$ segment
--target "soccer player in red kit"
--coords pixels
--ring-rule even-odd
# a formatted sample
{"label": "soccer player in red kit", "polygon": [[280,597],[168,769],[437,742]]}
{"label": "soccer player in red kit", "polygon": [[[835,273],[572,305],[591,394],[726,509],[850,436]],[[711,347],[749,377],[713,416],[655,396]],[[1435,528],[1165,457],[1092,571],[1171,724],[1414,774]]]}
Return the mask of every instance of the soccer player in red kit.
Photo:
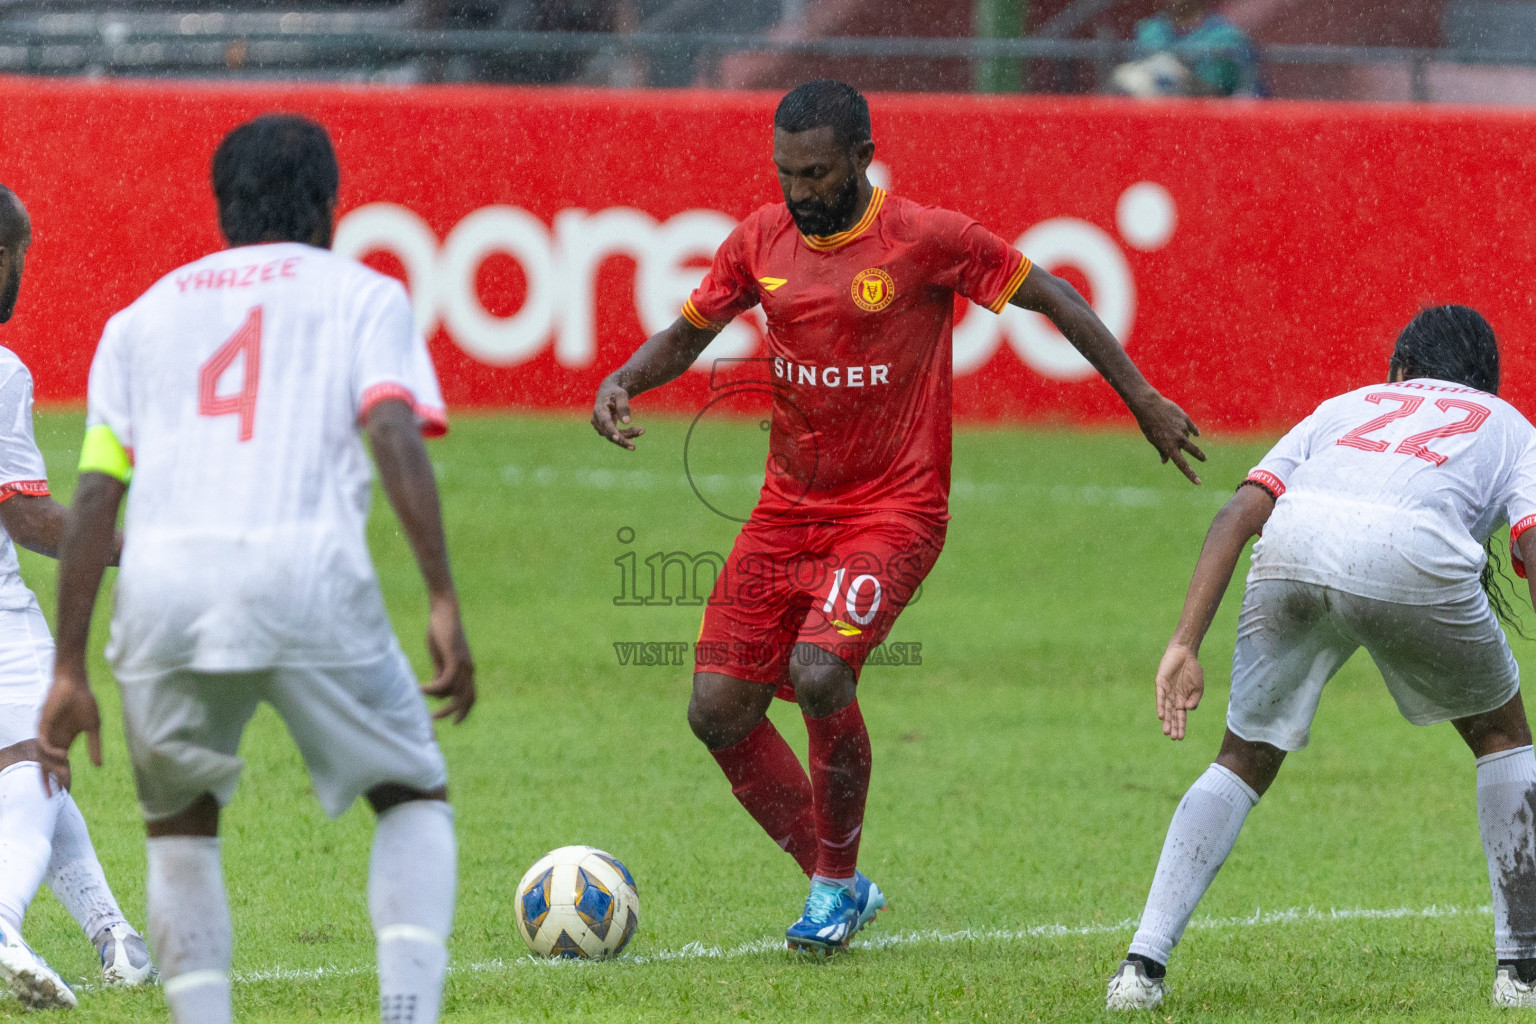
{"label": "soccer player in red kit", "polygon": [[[1160,455],[1198,483],[1182,453],[1204,458],[1190,438],[1199,432],[1183,411],[1152,388],[1077,292],[963,214],[921,205],[871,186],[866,174],[874,153],[867,102],[853,87],[822,79],[786,94],[775,113],[773,157],[785,199],[750,214],[728,237],[677,321],[648,340],[599,387],[592,422],[599,434],[629,450],[644,430],[630,425],[630,399],[680,376],[728,322],[760,302],[766,311],[774,397],[766,478],[759,503],[739,537],[709,600],[698,644],[689,722],[725,772],[739,801],[813,881],[803,915],[786,933],[791,948],[823,953],[841,949],[885,905],[884,895],[856,866],[871,764],[870,742],[856,698],[857,677],[868,652],[882,641],[943,548],[950,476],[953,295],[958,294],[999,313],[1009,302],[1045,314],[1117,390]],[[776,692],[799,702],[809,733],[810,777],[765,714]]]}

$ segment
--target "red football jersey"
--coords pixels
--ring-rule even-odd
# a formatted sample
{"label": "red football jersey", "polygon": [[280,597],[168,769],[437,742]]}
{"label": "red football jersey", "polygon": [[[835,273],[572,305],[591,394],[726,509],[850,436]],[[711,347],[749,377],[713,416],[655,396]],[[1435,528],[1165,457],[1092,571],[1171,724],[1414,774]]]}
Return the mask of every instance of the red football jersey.
{"label": "red football jersey", "polygon": [[783,202],[764,206],[747,217],[720,246],[708,274],[683,307],[683,316],[697,328],[720,327],[760,302],[766,312],[774,399],[766,479],[754,516],[837,519],[874,512],[898,511],[946,521],[952,449],[952,330],[955,293],[999,313],[1030,273],[1031,262],[1003,240],[962,214],[918,204],[876,188],[864,216],[849,230],[826,238],[802,236]]}

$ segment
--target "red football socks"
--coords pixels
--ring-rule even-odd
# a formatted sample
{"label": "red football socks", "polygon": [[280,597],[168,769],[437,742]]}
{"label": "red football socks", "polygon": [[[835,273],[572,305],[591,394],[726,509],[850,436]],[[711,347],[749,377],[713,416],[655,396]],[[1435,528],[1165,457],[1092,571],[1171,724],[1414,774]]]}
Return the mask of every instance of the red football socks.
{"label": "red football socks", "polygon": [[854,876],[870,778],[872,757],[869,736],[856,699],[846,707],[824,718],[805,717],[809,738],[811,788],[813,793],[816,834],[819,840],[814,875],[832,879],[845,879]]}
{"label": "red football socks", "polygon": [[[711,752],[732,785],[733,794],[779,846],[792,855],[808,877],[817,867],[817,833],[811,783],[793,751],[771,722],[765,718],[748,736],[732,746]],[[859,807],[862,814],[863,796],[860,790]],[[867,787],[868,770],[866,754],[865,783]]]}

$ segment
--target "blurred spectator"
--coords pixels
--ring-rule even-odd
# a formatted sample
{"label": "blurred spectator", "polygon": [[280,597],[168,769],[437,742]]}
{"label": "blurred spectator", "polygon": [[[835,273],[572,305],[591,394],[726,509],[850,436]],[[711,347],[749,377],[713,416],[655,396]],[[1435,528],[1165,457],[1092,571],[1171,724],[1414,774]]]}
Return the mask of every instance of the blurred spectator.
{"label": "blurred spectator", "polygon": [[1159,51],[1147,57],[1122,64],[1114,69],[1109,91],[1116,94],[1145,98],[1169,96],[1188,96],[1201,94],[1193,74],[1187,66],[1170,51]]}
{"label": "blurred spectator", "polygon": [[1214,11],[1213,0],[1165,0],[1162,13],[1145,19],[1136,26],[1137,61],[1117,68],[1113,79],[1116,90],[1137,95],[1259,95],[1258,61],[1255,49],[1244,31]]}

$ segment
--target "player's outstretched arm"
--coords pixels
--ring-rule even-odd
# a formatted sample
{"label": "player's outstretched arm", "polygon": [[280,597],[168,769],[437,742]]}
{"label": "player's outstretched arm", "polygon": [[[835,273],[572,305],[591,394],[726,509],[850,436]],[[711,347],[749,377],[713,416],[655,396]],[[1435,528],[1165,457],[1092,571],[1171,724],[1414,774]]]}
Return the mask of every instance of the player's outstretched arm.
{"label": "player's outstretched arm", "polygon": [[1190,440],[1200,432],[1188,415],[1177,405],[1163,397],[1148,382],[1089,305],[1069,283],[1037,267],[1031,269],[1010,303],[1046,316],[1120,395],[1150,443],[1156,448],[1165,463],[1171,460],[1195,485],[1202,482],[1184,457],[1184,452],[1203,462],[1207,456]]}
{"label": "player's outstretched arm", "polygon": [[50,777],[66,789],[71,785],[68,750],[81,732],[86,735],[91,762],[98,767],[102,764],[99,712],[88,679],[86,664],[90,622],[106,567],[116,559],[119,546],[115,525],[126,485],[114,477],[99,472],[83,472],[76,490],[71,514],[65,517],[59,551],[59,573],[54,678],[41,713],[39,736],[45,789],[50,788]]}
{"label": "player's outstretched arm", "polygon": [[1275,499],[1260,486],[1242,486],[1213,519],[1200,553],[1177,627],[1162,658],[1156,678],[1156,705],[1165,735],[1175,740],[1184,739],[1187,713],[1197,707],[1203,695],[1203,671],[1198,660],[1199,649],[1211,625],[1242,552],[1248,541],[1262,530],[1275,506]]}
{"label": "player's outstretched arm", "polygon": [[623,448],[635,450],[633,440],[645,433],[643,428],[629,426],[631,417],[630,400],[642,393],[674,380],[689,368],[719,332],[698,328],[680,316],[674,323],[647,339],[624,365],[604,379],[598,390],[591,421],[594,428],[600,435]]}
{"label": "player's outstretched arm", "polygon": [[457,596],[451,574],[439,499],[432,468],[421,437],[414,409],[402,400],[384,400],[369,410],[366,428],[383,487],[412,548],[428,592],[430,609],[427,642],[437,675],[421,689],[429,696],[448,700],[435,714],[434,718],[452,717],[456,725],[465,719],[476,700],[473,660],[463,628]]}

